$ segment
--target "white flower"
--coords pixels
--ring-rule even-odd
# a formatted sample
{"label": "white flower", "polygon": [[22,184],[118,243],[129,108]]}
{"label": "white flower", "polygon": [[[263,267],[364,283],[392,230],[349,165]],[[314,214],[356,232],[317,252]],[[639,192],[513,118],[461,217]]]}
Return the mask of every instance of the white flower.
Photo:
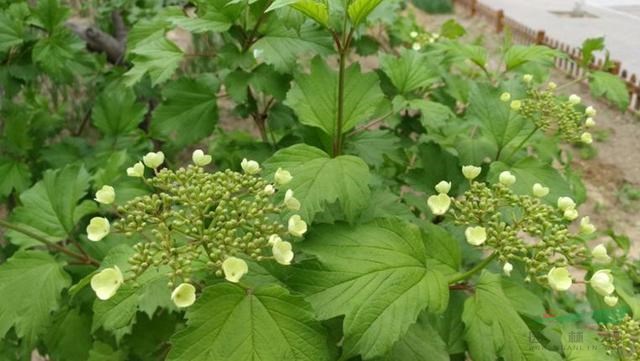
{"label": "white flower", "polygon": [[560,210],[564,211],[571,208],[575,208],[576,205],[574,201],[569,197],[559,197],[557,201],[557,206]]}
{"label": "white flower", "polygon": [[594,273],[589,282],[591,286],[596,292],[602,296],[610,295],[615,291],[614,280],[613,276],[610,270],[604,269],[605,270],[600,270]]}
{"label": "white flower", "polygon": [[259,163],[253,160],[248,160],[245,158],[241,161],[241,166],[245,173],[252,175],[254,175],[260,172],[261,170]]}
{"label": "white flower", "polygon": [[465,236],[468,243],[472,245],[477,246],[482,245],[486,241],[487,237],[486,228],[479,226],[471,227],[466,228],[465,232]]}
{"label": "white flower", "polygon": [[233,257],[228,257],[222,264],[222,269],[224,273],[225,277],[227,281],[235,283],[239,282],[242,277],[248,272],[248,266],[245,261],[239,258]]}
{"label": "white flower", "polygon": [[294,194],[293,190],[289,189],[290,190],[287,190],[285,194],[284,203],[288,209],[293,210],[298,210],[300,209],[301,205],[298,199],[294,197]]}
{"label": "white flower", "polygon": [[602,244],[598,245],[592,249],[591,254],[595,263],[603,264],[607,264],[611,261],[611,257],[608,255],[606,247]]}
{"label": "white flower", "polygon": [[290,265],[292,260],[294,257],[294,253],[292,250],[292,246],[290,242],[280,240],[279,242],[275,242],[272,247],[272,251],[274,258],[279,264],[286,265]]}
{"label": "white flower", "polygon": [[268,244],[272,246],[278,242],[280,242],[282,241],[281,236],[280,238],[277,234],[272,234],[269,238],[268,240]]}
{"label": "white flower", "polygon": [[444,181],[440,181],[435,187],[435,190],[439,193],[449,194],[448,193],[451,188],[451,182],[447,182],[443,180]]}
{"label": "white flower", "polygon": [[427,199],[427,203],[429,207],[434,215],[442,215],[446,213],[450,206],[451,200],[449,196],[445,193],[440,193],[437,195],[432,195]]}
{"label": "white flower", "polygon": [[593,118],[590,117],[586,119],[584,124],[586,128],[593,128],[596,124],[596,123]]}
{"label": "white flower", "polygon": [[143,177],[144,175],[144,166],[142,162],[137,162],[131,167],[127,168],[127,175],[131,177]]}
{"label": "white flower", "polygon": [[530,83],[533,79],[533,75],[529,74],[525,74],[524,76],[523,74],[523,81],[526,83]]}
{"label": "white flower", "polygon": [[557,84],[554,82],[549,82],[548,85],[548,89],[553,90],[557,88]]}
{"label": "white flower", "polygon": [[579,104],[581,102],[581,98],[577,95],[576,94],[572,94],[569,98],[569,103],[571,103],[573,105]]}
{"label": "white flower", "polygon": [[263,50],[258,48],[254,48],[253,51],[253,55],[256,60],[257,60],[262,57],[262,56],[264,52]]}
{"label": "white flower", "polygon": [[589,117],[593,117],[596,116],[597,111],[596,110],[593,106],[588,106],[585,110],[585,115]]}
{"label": "white flower", "polygon": [[570,274],[566,267],[553,267],[549,272],[547,276],[549,284],[551,288],[557,291],[566,291],[571,287],[572,283],[572,279]]}
{"label": "white flower", "polygon": [[157,152],[150,152],[143,156],[143,163],[148,167],[152,169],[155,169],[159,167],[164,161],[165,157],[163,153],[164,152],[159,151]]}
{"label": "white flower", "polygon": [[469,180],[473,180],[474,179],[480,174],[482,169],[478,167],[472,165],[462,166],[462,172],[465,178]]}
{"label": "white flower", "polygon": [[267,184],[264,189],[264,193],[267,195],[273,195],[275,193],[275,189],[272,184]]}
{"label": "white flower", "polygon": [[410,35],[411,38],[415,38],[419,35],[418,32],[414,31],[411,31],[409,35]]}
{"label": "white flower", "polygon": [[196,290],[194,286],[188,283],[182,283],[175,288],[171,294],[171,298],[175,305],[179,308],[183,308],[191,306],[195,302],[196,298]]}
{"label": "white flower", "polygon": [[278,168],[274,175],[274,177],[276,184],[281,185],[285,185],[289,183],[292,179],[293,178],[289,171],[285,170],[281,168]]}
{"label": "white flower", "polygon": [[521,108],[522,104],[523,103],[519,100],[513,100],[510,104],[511,109],[515,111],[517,111]]}
{"label": "white flower", "polygon": [[572,221],[578,218],[579,214],[577,210],[574,208],[569,208],[564,211],[563,215],[566,220]]}
{"label": "white flower", "polygon": [[580,224],[580,232],[585,235],[588,235],[593,233],[596,231],[596,227],[590,222],[590,217],[586,216],[581,219]]}
{"label": "white flower", "polygon": [[532,188],[532,192],[534,196],[541,198],[544,197],[549,194],[550,189],[549,188],[544,186],[539,183],[535,183]]}
{"label": "white flower", "polygon": [[298,215],[293,215],[289,218],[288,223],[288,231],[291,235],[299,237],[302,237],[307,230],[307,225],[305,221],[301,219],[302,218]]}
{"label": "white flower", "polygon": [[198,149],[192,153],[192,160],[195,165],[202,167],[207,165],[211,163],[212,159],[212,155],[206,155],[202,150]]}
{"label": "white flower", "polygon": [[504,185],[506,186],[510,186],[516,183],[516,177],[509,171],[504,171],[500,173],[499,178],[499,182]]}
{"label": "white flower", "polygon": [[124,281],[123,276],[120,270],[117,266],[110,268],[106,268],[94,275],[91,279],[91,287],[99,299],[106,300],[112,297],[117,291]]}
{"label": "white flower", "polygon": [[413,42],[412,49],[416,51],[417,51],[421,49],[423,47],[419,44],[421,43],[416,42],[414,44]]}
{"label": "white flower", "polygon": [[95,200],[100,203],[105,204],[110,204],[114,202],[115,198],[115,191],[113,187],[106,185],[104,185],[101,189],[96,192],[95,196]]}
{"label": "white flower", "polygon": [[580,138],[581,142],[586,144],[590,144],[593,142],[593,138],[591,133],[587,132],[582,133],[582,134]]}
{"label": "white flower", "polygon": [[99,241],[108,235],[110,230],[110,224],[108,219],[103,217],[93,217],[90,222],[86,229],[89,240],[94,241]]}
{"label": "white flower", "polygon": [[604,301],[608,306],[613,307],[618,303],[618,297],[613,295],[608,295],[604,297]]}
{"label": "white flower", "polygon": [[440,36],[440,34],[438,33],[433,33],[432,35],[433,39],[438,39]]}
{"label": "white flower", "polygon": [[500,97],[500,100],[503,102],[508,102],[511,98],[511,94],[508,92],[503,92]]}
{"label": "white flower", "polygon": [[507,262],[503,265],[503,271],[506,276],[510,276],[511,273],[513,269],[513,265],[511,263]]}

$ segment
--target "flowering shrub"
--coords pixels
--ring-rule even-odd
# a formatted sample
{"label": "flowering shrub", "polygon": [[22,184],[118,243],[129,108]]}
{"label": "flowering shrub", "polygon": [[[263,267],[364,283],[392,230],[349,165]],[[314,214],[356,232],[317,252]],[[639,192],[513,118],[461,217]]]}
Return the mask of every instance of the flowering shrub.
{"label": "flowering shrub", "polygon": [[[508,37],[496,55],[464,37],[466,30],[452,19],[427,31],[404,1],[204,0],[161,6],[153,2],[87,2],[77,6],[60,0],[0,1],[0,81],[2,132],[0,154],[0,197],[8,214],[0,222],[5,231],[0,252],[0,360],[28,360],[34,351],[51,360],[326,361],[389,360],[638,360],[639,277],[637,260],[627,258],[628,245],[618,235],[599,230],[579,208],[587,196],[579,176],[570,168],[570,146],[590,147],[597,110],[549,79],[550,70],[560,53],[546,47],[511,44]],[[602,68],[588,68],[594,53],[605,49],[602,39],[589,39],[583,44],[580,62],[592,92],[625,109],[627,93],[621,81]],[[95,16],[95,24],[77,23],[78,16]]]}

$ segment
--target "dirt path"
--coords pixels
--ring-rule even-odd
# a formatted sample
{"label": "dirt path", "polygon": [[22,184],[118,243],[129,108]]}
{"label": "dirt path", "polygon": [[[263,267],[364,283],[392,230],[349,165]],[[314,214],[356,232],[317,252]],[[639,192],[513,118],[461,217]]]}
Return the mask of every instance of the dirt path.
{"label": "dirt path", "polygon": [[[610,229],[619,234],[627,235],[632,241],[631,256],[640,257],[640,197],[640,118],[636,115],[621,112],[608,104],[591,97],[587,85],[575,84],[562,89],[563,93],[580,95],[585,103],[593,105],[598,111],[596,118],[598,126],[593,130],[594,138],[593,149],[583,148],[571,148],[574,168],[582,175],[588,194],[588,201],[580,207],[580,214],[589,216],[601,232]],[[453,17],[467,29],[466,39],[470,40],[483,39],[483,45],[488,48],[490,53],[494,53],[502,42],[501,36],[495,34],[493,25],[476,18],[469,18],[466,14],[446,15],[429,15],[416,11],[418,19],[429,30],[436,31],[443,22]],[[568,83],[571,79],[557,69],[551,74],[551,79],[558,84]],[[594,242],[610,242],[610,237],[604,236]]]}

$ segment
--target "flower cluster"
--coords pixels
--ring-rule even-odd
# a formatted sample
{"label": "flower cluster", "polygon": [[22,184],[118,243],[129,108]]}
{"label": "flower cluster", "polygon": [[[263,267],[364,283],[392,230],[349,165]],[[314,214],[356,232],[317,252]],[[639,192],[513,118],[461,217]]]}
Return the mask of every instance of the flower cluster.
{"label": "flower cluster", "polygon": [[422,49],[425,45],[430,44],[436,42],[440,38],[440,34],[436,33],[420,33],[416,31],[411,31],[409,35],[413,42],[412,45],[412,49],[417,51]]}
{"label": "flower cluster", "polygon": [[634,320],[631,316],[627,315],[619,324],[612,324],[600,325],[604,333],[603,342],[608,349],[608,354],[615,353],[623,359],[626,360],[640,360],[640,321]]}
{"label": "flower cluster", "polygon": [[[481,246],[491,248],[503,265],[504,274],[510,275],[513,268],[512,262],[517,261],[524,265],[529,279],[534,279],[540,283],[545,283],[554,289],[560,291],[567,290],[573,282],[567,267],[588,258],[586,250],[577,234],[572,234],[568,228],[569,223],[579,217],[575,202],[570,197],[560,197],[555,207],[542,202],[541,198],[548,196],[550,189],[539,183],[534,184],[531,190],[532,195],[517,195],[509,188],[517,182],[515,175],[508,171],[501,172],[495,184],[488,185],[474,180],[481,172],[481,167],[463,166],[462,173],[470,181],[470,187],[461,199],[454,199],[447,195],[452,184],[442,181],[436,187],[437,194],[428,198],[427,203],[434,214],[443,215],[449,211],[454,223],[465,227],[465,237],[468,243],[474,246]],[[615,305],[617,299],[614,295],[613,278],[609,270],[600,270],[594,274],[589,282],[596,291],[603,296],[608,304]],[[611,260],[602,244],[594,248],[592,255],[593,263],[607,263]],[[595,228],[587,216],[580,221],[580,234],[587,235],[595,232]]]}
{"label": "flower cluster", "polygon": [[509,102],[511,109],[517,112],[527,119],[533,122],[537,129],[557,132],[561,138],[569,142],[581,142],[589,145],[593,140],[592,135],[587,130],[595,126],[594,118],[596,114],[596,110],[591,105],[583,111],[576,110],[576,106],[581,103],[581,98],[575,94],[570,96],[567,100],[563,100],[556,96],[555,92],[556,86],[554,82],[549,83],[546,88],[535,88],[532,84],[533,77],[529,74],[524,74],[523,81],[527,87],[526,98],[513,101],[510,93],[503,93],[500,98],[504,102]]}
{"label": "flower cluster", "polygon": [[[132,177],[141,177],[153,193],[137,197],[118,207],[117,212],[120,218],[111,226],[117,231],[140,240],[134,247],[136,253],[129,259],[133,279],[152,267],[168,271],[169,287],[174,288],[171,297],[178,307],[189,307],[195,300],[196,289],[191,278],[193,274],[193,263],[205,264],[208,271],[231,282],[238,282],[249,271],[245,259],[261,260],[272,259],[283,265],[290,265],[294,257],[291,243],[285,239],[293,237],[302,237],[308,228],[299,215],[292,215],[284,225],[281,218],[286,212],[299,210],[301,205],[291,189],[285,190],[284,201],[276,202],[274,194],[293,179],[287,170],[279,169],[274,176],[274,184],[258,176],[262,169],[256,161],[244,159],[241,164],[243,174],[229,170],[212,173],[207,172],[202,168],[211,162],[211,156],[197,149],[192,155],[193,165],[173,171],[166,168],[158,170],[164,161],[163,152],[151,153],[144,156],[142,161],[127,170],[127,174]],[[109,299],[124,281],[121,271],[115,267],[104,269],[93,277],[91,284],[100,299]],[[97,242],[109,234],[111,227],[108,218],[94,217],[87,228],[88,238]],[[109,205],[115,198],[115,191],[107,185],[97,192],[96,200]],[[155,177],[145,178],[145,166],[153,170]]]}

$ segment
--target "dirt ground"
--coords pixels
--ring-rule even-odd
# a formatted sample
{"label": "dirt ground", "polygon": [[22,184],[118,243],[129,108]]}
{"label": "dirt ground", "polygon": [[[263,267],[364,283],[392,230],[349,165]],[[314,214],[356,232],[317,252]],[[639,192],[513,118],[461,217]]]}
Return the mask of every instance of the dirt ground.
{"label": "dirt ground", "polygon": [[[640,210],[640,116],[628,112],[624,113],[604,102],[593,98],[586,84],[573,84],[559,91],[568,94],[579,94],[585,104],[593,105],[599,111],[595,119],[598,125],[593,131],[595,141],[591,147],[569,148],[573,158],[573,167],[582,175],[587,191],[588,201],[579,208],[581,215],[588,215],[600,231],[609,230],[628,236],[632,243],[630,255],[635,258],[640,257],[640,218],[637,214]],[[447,15],[429,15],[416,10],[417,19],[429,30],[436,31],[443,22],[453,17],[467,29],[466,37],[470,40],[481,38],[490,52],[495,52],[503,38],[495,33],[493,24],[489,24],[478,18],[471,18],[461,11]],[[555,70],[550,78],[560,86],[573,80],[559,70]],[[603,236],[593,242],[611,242],[611,237]]]}

